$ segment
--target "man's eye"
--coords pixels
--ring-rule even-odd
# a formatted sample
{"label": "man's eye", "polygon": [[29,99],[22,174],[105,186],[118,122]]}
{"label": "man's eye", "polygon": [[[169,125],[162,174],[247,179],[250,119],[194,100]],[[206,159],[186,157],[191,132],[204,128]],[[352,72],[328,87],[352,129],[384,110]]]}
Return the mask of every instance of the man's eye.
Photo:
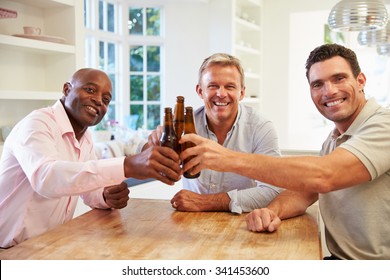
{"label": "man's eye", "polygon": [[87,91],[89,93],[95,93],[95,89],[88,87],[84,89],[86,90],[84,91]]}
{"label": "man's eye", "polygon": [[109,98],[103,98],[103,100],[104,104],[108,105],[110,103],[111,99]]}
{"label": "man's eye", "polygon": [[318,83],[316,83],[312,85],[313,90],[314,89],[318,89],[320,86],[320,84]]}

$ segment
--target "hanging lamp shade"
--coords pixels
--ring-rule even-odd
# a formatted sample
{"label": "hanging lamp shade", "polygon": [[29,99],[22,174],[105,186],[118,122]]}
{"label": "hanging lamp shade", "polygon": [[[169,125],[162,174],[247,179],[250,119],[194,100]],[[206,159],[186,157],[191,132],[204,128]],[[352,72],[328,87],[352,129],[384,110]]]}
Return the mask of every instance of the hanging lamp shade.
{"label": "hanging lamp shade", "polygon": [[390,43],[388,44],[381,44],[377,46],[377,53],[380,55],[386,55],[390,56]]}
{"label": "hanging lamp shade", "polygon": [[378,30],[364,31],[360,31],[357,39],[359,44],[365,46],[370,46],[382,44],[390,44],[390,21],[389,21],[385,28]]}
{"label": "hanging lamp shade", "polygon": [[328,17],[328,21],[330,29],[336,31],[354,31],[375,30],[380,29],[385,27],[388,21],[388,14],[385,6],[381,0],[342,0],[333,7]]}

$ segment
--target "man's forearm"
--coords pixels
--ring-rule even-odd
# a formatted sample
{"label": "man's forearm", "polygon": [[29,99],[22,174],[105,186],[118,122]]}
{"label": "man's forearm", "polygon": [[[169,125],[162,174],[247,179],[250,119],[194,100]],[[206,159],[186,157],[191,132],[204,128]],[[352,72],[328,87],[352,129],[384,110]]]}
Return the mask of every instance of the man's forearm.
{"label": "man's forearm", "polygon": [[227,193],[219,193],[215,194],[207,194],[203,195],[204,200],[202,202],[203,205],[201,207],[205,209],[202,211],[229,211],[230,198]]}
{"label": "man's forearm", "polygon": [[285,190],[276,197],[267,207],[278,215],[280,219],[285,219],[301,215],[305,213],[306,209],[318,199],[318,193],[310,193]]}

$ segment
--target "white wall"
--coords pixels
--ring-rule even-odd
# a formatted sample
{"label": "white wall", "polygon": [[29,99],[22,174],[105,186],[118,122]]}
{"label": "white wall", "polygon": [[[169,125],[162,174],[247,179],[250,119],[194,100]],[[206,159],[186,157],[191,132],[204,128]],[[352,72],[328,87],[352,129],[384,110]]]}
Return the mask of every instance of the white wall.
{"label": "white wall", "polygon": [[[295,92],[290,77],[289,72],[300,73],[302,78],[298,82],[305,82],[304,66],[309,50],[313,49],[317,44],[321,44],[315,37],[319,35],[318,29],[323,26],[316,26],[316,22],[321,19],[310,17],[305,17],[304,11],[317,11],[320,13],[325,10],[328,13],[339,0],[323,0],[319,1],[303,0],[286,1],[284,0],[264,0],[263,37],[263,92],[262,99],[263,103],[261,109],[266,116],[273,121],[277,129],[280,141],[280,147],[283,149],[307,149],[297,144],[298,140],[292,136],[301,135],[302,131],[299,128],[300,123],[298,121],[289,131],[290,117],[301,113],[303,106],[312,106],[308,89],[308,86],[306,92]],[[300,23],[302,28],[299,38],[291,38],[291,18],[293,14],[302,16]],[[290,101],[298,100],[296,95],[304,95],[307,94],[305,103],[290,103]],[[295,43],[292,49],[290,43]],[[310,149],[316,149],[311,146]]]}
{"label": "white wall", "polygon": [[185,102],[186,106],[192,106],[196,109],[203,104],[202,100],[197,96],[195,89],[197,81],[199,67],[203,61],[209,55],[208,31],[209,27],[208,16],[209,11],[207,2],[201,1],[170,1],[165,10],[166,16],[166,73],[166,105],[172,107],[176,101],[176,96],[181,95],[185,96]]}
{"label": "white wall", "polygon": [[[327,18],[332,7],[337,4],[340,0],[323,0],[319,1],[303,0],[286,1],[282,0],[263,0],[264,6],[263,33],[263,91],[261,108],[264,114],[273,121],[277,128],[282,149],[313,150],[319,150],[324,139],[332,129],[333,125],[319,114],[312,103],[307,82],[305,76],[305,63],[310,51],[323,43],[324,26],[327,22]],[[369,87],[372,87],[371,91],[377,92],[374,83],[378,83],[377,76],[370,77],[370,72],[376,68],[368,63],[374,59],[372,53],[364,55],[367,50],[357,44],[357,33],[344,33],[347,37],[347,45],[356,51],[359,51],[358,56],[362,71],[368,76],[366,97],[369,97]],[[389,6],[390,0],[383,0],[389,12]],[[380,83],[384,83],[383,78]],[[384,59],[376,57],[375,59]]]}

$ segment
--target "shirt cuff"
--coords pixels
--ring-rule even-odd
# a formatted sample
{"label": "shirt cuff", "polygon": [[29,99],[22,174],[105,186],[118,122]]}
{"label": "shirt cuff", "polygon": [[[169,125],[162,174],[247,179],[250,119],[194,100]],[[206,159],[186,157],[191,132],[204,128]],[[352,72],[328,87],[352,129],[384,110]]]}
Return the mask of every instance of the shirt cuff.
{"label": "shirt cuff", "polygon": [[99,183],[103,186],[105,186],[117,184],[122,181],[126,179],[124,172],[124,161],[125,157],[115,157],[117,158],[112,158],[101,160],[98,161],[99,167],[98,172],[99,170]]}
{"label": "shirt cuff", "polygon": [[148,143],[148,141],[146,140],[142,140],[138,145],[136,149],[136,154],[141,153],[144,146],[144,145]]}
{"label": "shirt cuff", "polygon": [[227,193],[230,198],[229,209],[232,213],[242,214],[242,209],[238,202],[238,197],[237,199],[238,193],[237,189],[236,189],[228,192]]}

